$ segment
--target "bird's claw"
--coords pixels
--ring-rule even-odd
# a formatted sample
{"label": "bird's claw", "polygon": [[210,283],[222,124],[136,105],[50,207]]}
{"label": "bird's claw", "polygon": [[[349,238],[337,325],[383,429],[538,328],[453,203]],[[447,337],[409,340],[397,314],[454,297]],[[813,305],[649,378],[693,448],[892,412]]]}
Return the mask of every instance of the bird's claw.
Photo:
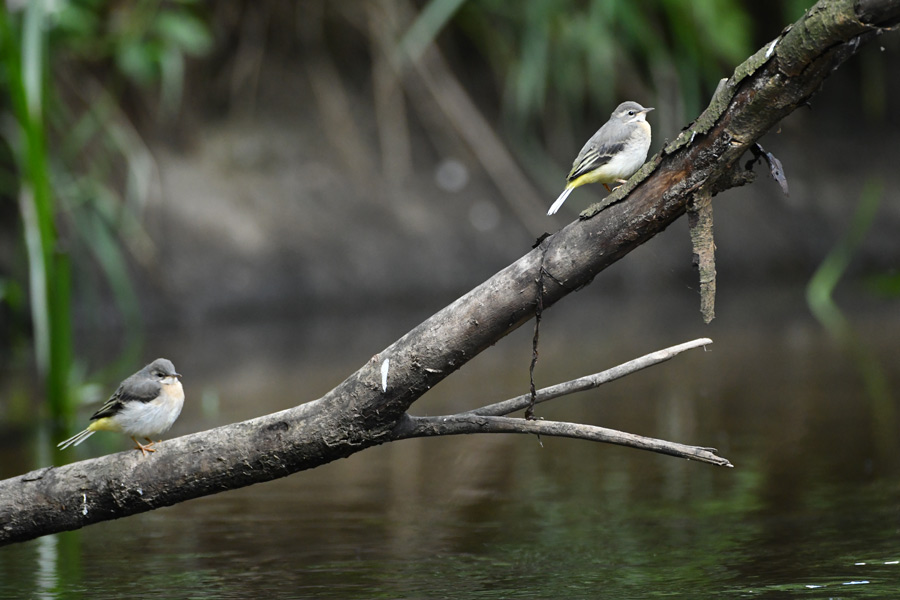
{"label": "bird's claw", "polygon": [[147,452],[156,452],[156,449],[150,447],[156,443],[149,438],[145,438],[148,443],[146,444],[142,444],[132,437],[132,439],[136,445],[134,449],[140,450],[145,457]]}

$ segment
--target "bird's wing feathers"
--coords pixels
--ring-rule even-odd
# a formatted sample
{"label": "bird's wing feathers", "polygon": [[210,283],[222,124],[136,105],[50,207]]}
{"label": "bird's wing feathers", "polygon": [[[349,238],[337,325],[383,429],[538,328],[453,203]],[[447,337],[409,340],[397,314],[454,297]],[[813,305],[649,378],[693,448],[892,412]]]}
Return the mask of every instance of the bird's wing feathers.
{"label": "bird's wing feathers", "polygon": [[612,119],[604,124],[585,144],[579,153],[566,180],[571,182],[581,176],[605,165],[613,159],[615,155],[624,149],[628,140],[628,129],[618,122]]}
{"label": "bird's wing feathers", "polygon": [[597,146],[589,142],[576,159],[566,181],[571,181],[608,163],[616,154],[624,149],[625,143],[622,142]]}
{"label": "bird's wing feathers", "polygon": [[121,410],[125,403],[134,401],[145,402],[149,402],[156,398],[161,393],[161,384],[157,381],[145,379],[136,382],[129,379],[122,383],[116,391],[107,401],[90,419],[93,420],[111,416],[117,413]]}

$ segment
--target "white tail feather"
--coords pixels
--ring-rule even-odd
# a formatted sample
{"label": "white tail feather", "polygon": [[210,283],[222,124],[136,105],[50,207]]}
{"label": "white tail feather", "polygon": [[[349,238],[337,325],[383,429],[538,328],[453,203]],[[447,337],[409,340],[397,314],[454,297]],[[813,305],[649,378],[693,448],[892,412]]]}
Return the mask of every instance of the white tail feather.
{"label": "white tail feather", "polygon": [[88,429],[85,429],[72,437],[59,443],[57,447],[62,450],[67,448],[70,446],[79,444],[95,433],[95,432]]}
{"label": "white tail feather", "polygon": [[566,188],[551,206],[548,211],[546,215],[552,215],[556,213],[565,201],[574,188]]}

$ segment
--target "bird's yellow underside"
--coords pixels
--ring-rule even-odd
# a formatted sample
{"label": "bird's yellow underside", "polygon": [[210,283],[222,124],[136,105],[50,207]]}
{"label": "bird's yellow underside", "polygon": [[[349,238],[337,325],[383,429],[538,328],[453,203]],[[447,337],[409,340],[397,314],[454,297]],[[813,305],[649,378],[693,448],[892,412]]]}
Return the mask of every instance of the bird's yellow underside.
{"label": "bird's yellow underside", "polygon": [[602,168],[587,172],[566,184],[566,189],[573,189],[587,184],[600,183],[613,183],[619,180],[604,173]]}
{"label": "bird's yellow underside", "polygon": [[121,431],[121,427],[118,425],[108,417],[104,417],[91,422],[87,429],[91,431],[108,431],[117,432]]}

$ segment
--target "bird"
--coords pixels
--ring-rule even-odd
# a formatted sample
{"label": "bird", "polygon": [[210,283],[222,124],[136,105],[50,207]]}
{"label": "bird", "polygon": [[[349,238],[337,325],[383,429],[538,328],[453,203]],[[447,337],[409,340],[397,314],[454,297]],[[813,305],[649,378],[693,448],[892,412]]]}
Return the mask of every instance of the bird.
{"label": "bird", "polygon": [[[185,396],[179,375],[170,359],[158,358],[121,382],[117,389],[101,408],[90,417],[91,422],[86,429],[57,445],[62,450],[82,442],[98,431],[122,432],[129,435],[143,455],[155,451],[151,437],[168,431],[181,413]],[[149,443],[141,444],[136,438],[144,438]]]}
{"label": "bird", "polygon": [[565,189],[551,206],[546,214],[551,215],[556,213],[573,190],[581,185],[598,182],[603,184],[607,191],[612,192],[608,184],[613,183],[624,184],[645,162],[651,141],[651,126],[646,120],[646,114],[655,108],[646,108],[633,101],[627,101],[620,104],[611,114],[610,118],[587,142],[578,154],[568,175]]}

